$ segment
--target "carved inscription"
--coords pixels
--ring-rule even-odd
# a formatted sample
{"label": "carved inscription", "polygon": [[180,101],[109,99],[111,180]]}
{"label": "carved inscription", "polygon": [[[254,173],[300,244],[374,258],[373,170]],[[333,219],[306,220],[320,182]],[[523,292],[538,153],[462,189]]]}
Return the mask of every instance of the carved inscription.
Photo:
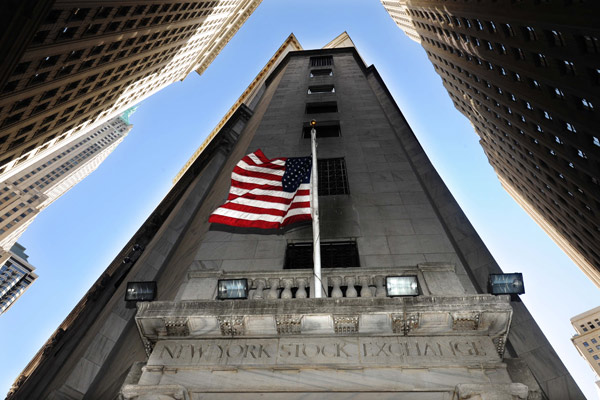
{"label": "carved inscription", "polygon": [[432,338],[379,337],[375,338],[327,338],[295,339],[291,338],[244,340],[237,339],[225,340],[166,340],[157,343],[147,365],[182,366],[241,366],[260,365],[267,366],[339,364],[368,365],[376,364],[406,366],[430,366],[452,364],[459,360],[468,363],[489,362],[500,361],[494,346],[490,338]]}

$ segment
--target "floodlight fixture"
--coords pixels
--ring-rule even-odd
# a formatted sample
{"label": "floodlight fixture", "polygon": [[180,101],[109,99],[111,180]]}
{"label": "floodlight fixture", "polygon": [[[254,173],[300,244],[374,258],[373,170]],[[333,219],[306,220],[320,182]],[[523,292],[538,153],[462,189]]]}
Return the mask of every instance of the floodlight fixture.
{"label": "floodlight fixture", "polygon": [[489,293],[496,295],[506,294],[513,295],[519,295],[525,293],[522,273],[509,273],[505,274],[489,274]]}
{"label": "floodlight fixture", "polygon": [[125,297],[125,301],[129,302],[152,301],[156,298],[157,292],[157,285],[155,281],[147,281],[145,282],[128,282],[127,285]]}
{"label": "floodlight fixture", "polygon": [[248,280],[244,278],[245,279],[234,279],[218,280],[218,284],[217,299],[221,300],[244,299],[248,299]]}
{"label": "floodlight fixture", "polygon": [[390,276],[386,277],[386,293],[388,297],[413,296],[419,296],[419,288],[417,276],[411,275],[406,276]]}

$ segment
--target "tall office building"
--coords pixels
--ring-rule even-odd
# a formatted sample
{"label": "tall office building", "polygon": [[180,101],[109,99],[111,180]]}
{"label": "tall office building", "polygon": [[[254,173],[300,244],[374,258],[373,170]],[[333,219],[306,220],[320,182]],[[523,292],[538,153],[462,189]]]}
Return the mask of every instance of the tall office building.
{"label": "tall office building", "polygon": [[599,3],[587,1],[509,1],[460,3],[443,1],[381,0],[384,6],[398,26],[412,39],[422,45],[457,109],[469,119],[480,138],[480,142],[503,187],[570,257],[596,285],[600,286],[600,177],[600,137],[598,133],[600,97],[600,36]]}
{"label": "tall office building", "polygon": [[7,28],[0,39],[0,53],[3,59],[0,77],[0,173],[4,173],[49,147],[95,128],[173,82],[184,79],[191,71],[202,73],[259,4],[261,0],[227,0],[174,2],[159,2],[144,0],[121,2],[94,1],[74,2],[60,0],[5,2],[0,6],[0,20]]}
{"label": "tall office building", "polygon": [[[351,398],[470,399],[580,399],[584,397],[521,302],[487,293],[488,275],[501,271],[432,166],[375,68],[366,66],[345,33],[320,50],[303,51],[293,35],[288,38],[238,100],[202,148],[185,167],[174,187],[18,379],[9,399],[97,398],[150,399],[248,399],[252,398],[327,399]],[[315,298],[312,267],[311,226],[301,226],[275,235],[211,226],[207,218],[228,196],[233,168],[245,155],[261,149],[268,158],[310,155],[309,120],[318,121],[318,163],[324,298]],[[131,309],[124,297],[150,281],[156,283],[158,298]],[[386,290],[386,276],[410,281],[414,296],[394,298]],[[239,300],[223,299],[234,292],[241,296]]]}
{"label": "tall office building", "polygon": [[[596,374],[597,379],[600,375],[600,306],[575,316],[571,319],[571,323],[576,331],[576,333],[571,340],[581,355],[589,364]],[[600,393],[600,378],[596,383]]]}
{"label": "tall office building", "polygon": [[128,110],[123,117],[116,117],[78,138],[70,138],[24,162],[3,175],[0,175],[0,232],[0,257],[11,248],[38,214],[97,168],[120,143],[132,128],[127,118],[133,110]]}
{"label": "tall office building", "polygon": [[25,252],[25,248],[16,242],[6,254],[2,255],[0,259],[0,315],[9,309],[14,303],[29,287],[38,277],[34,272],[35,268],[28,261],[28,257]]}

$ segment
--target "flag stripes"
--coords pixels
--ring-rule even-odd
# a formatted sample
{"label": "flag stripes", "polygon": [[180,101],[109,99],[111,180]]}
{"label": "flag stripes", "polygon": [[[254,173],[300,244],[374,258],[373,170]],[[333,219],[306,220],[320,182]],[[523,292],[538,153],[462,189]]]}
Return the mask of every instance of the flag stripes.
{"label": "flag stripes", "polygon": [[[246,156],[236,165],[232,173],[230,192],[226,203],[213,212],[208,222],[240,227],[270,229],[278,229],[295,222],[311,220],[310,199],[310,159],[278,158],[270,160],[259,150]],[[281,182],[285,180],[290,181],[296,191],[285,191]]]}

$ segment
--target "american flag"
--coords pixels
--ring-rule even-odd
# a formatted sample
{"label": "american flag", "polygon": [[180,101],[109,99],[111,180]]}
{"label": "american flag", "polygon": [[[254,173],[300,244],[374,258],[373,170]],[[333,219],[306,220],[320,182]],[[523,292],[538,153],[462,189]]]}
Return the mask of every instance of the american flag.
{"label": "american flag", "polygon": [[214,211],[209,218],[209,222],[239,227],[270,229],[278,229],[296,222],[311,220],[310,193],[311,157],[268,159],[260,149],[241,159],[233,170],[230,192],[226,203]]}

